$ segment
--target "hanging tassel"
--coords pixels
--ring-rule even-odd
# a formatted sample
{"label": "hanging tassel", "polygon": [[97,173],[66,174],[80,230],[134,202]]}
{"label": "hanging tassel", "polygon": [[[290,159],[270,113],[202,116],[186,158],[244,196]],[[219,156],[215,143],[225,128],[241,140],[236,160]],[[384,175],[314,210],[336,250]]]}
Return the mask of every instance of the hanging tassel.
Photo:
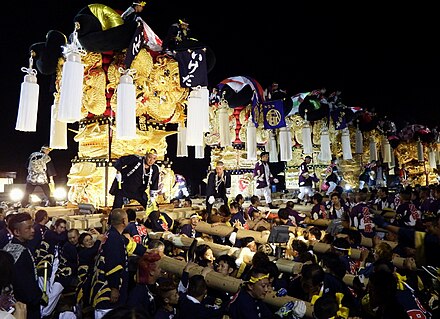
{"label": "hanging tassel", "polygon": [[200,124],[203,122],[202,115],[202,110],[204,106],[204,99],[200,94],[199,90],[191,90],[190,94],[188,98],[187,116],[187,120],[186,141],[187,146],[204,146],[204,137],[203,130]]}
{"label": "hanging tassel", "polygon": [[85,53],[82,49],[77,36],[77,30],[80,26],[75,24],[75,29],[71,36],[72,42],[65,47],[64,48],[64,54],[66,61],[63,66],[60,90],[60,99],[57,119],[62,122],[71,123],[78,121],[82,118],[81,112],[83,92],[83,88],[84,66],[81,62],[81,55],[85,55]]}
{"label": "hanging tassel", "polygon": [[246,129],[247,137],[246,143],[247,153],[247,159],[250,160],[257,160],[257,151],[256,132],[256,128],[254,123],[251,116],[250,118],[249,116]]}
{"label": "hanging tassel", "polygon": [[132,76],[136,71],[132,69],[125,70],[119,67],[119,71],[121,74],[120,81],[117,88],[117,98],[116,121],[116,135],[117,139],[126,140],[136,139],[136,90]]}
{"label": "hanging tassel", "polygon": [[312,154],[313,152],[313,148],[311,136],[311,128],[309,123],[307,119],[307,109],[305,115],[305,120],[304,124],[302,128],[303,150],[304,154]]}
{"label": "hanging tassel", "polygon": [[436,161],[437,165],[440,165],[440,150],[439,145],[437,142],[435,149],[436,147]]}
{"label": "hanging tassel", "polygon": [[424,150],[422,142],[421,143],[420,138],[417,142],[417,158],[419,162],[424,162]]}
{"label": "hanging tassel", "polygon": [[204,146],[195,146],[195,158],[198,159],[203,159],[204,157]]}
{"label": "hanging tassel", "polygon": [[330,139],[328,129],[325,125],[321,132],[320,140],[321,146],[319,157],[319,159],[323,162],[330,162],[332,158],[331,149]]}
{"label": "hanging tassel", "polygon": [[436,169],[437,168],[436,157],[436,153],[434,149],[431,149],[429,152],[429,164],[432,169]]}
{"label": "hanging tassel", "polygon": [[276,138],[275,134],[273,130],[270,130],[269,133],[269,146],[268,144],[269,152],[269,162],[275,163],[273,162],[278,162],[278,152]]}
{"label": "hanging tassel", "polygon": [[201,123],[198,125],[201,125],[203,133],[204,132],[205,133],[210,131],[209,118],[209,90],[205,87],[201,87],[199,88],[198,89],[198,93],[202,99],[200,112],[202,113],[201,116]]}
{"label": "hanging tassel", "polygon": [[289,127],[285,126],[287,127],[281,127],[279,130],[279,136],[280,156],[280,160],[283,161],[288,161],[292,160],[292,143],[290,131]]}
{"label": "hanging tassel", "polygon": [[231,142],[229,124],[229,120],[228,109],[225,107],[220,107],[217,112],[218,112],[219,122],[219,127],[220,143],[220,147],[224,147],[230,145]]}
{"label": "hanging tassel", "polygon": [[374,137],[370,137],[369,147],[370,151],[370,162],[375,161],[377,161],[377,150],[376,143]]}
{"label": "hanging tassel", "polygon": [[355,154],[362,154],[363,152],[363,136],[361,131],[358,127],[356,130],[355,139]]}
{"label": "hanging tassel", "polygon": [[392,153],[391,146],[387,138],[385,136],[382,141],[383,141],[383,162],[386,163],[391,163]]}
{"label": "hanging tassel", "polygon": [[35,52],[31,51],[31,54],[29,60],[29,68],[20,68],[23,72],[28,73],[24,76],[24,80],[21,85],[20,97],[16,125],[15,129],[19,131],[31,132],[35,132],[36,130],[38,108],[39,90],[39,86],[37,83],[37,71],[33,67],[33,57],[35,56]]}
{"label": "hanging tassel", "polygon": [[394,169],[396,165],[395,162],[395,158],[394,151],[395,150],[391,149],[391,160],[389,164],[388,164],[390,169],[389,171],[389,175],[395,175],[394,171],[393,167]]}
{"label": "hanging tassel", "polygon": [[341,141],[343,154],[343,159],[345,160],[349,160],[353,158],[352,155],[350,140],[350,134],[348,128],[344,128],[342,131],[341,137]]}
{"label": "hanging tassel", "polygon": [[179,157],[188,157],[188,148],[186,144],[186,138],[187,130],[183,123],[179,123],[178,126],[177,141],[177,145],[176,156]]}
{"label": "hanging tassel", "polygon": [[51,117],[50,134],[50,138],[49,147],[55,149],[68,149],[67,140],[67,123],[58,121],[57,116],[58,111],[55,101],[51,108]]}

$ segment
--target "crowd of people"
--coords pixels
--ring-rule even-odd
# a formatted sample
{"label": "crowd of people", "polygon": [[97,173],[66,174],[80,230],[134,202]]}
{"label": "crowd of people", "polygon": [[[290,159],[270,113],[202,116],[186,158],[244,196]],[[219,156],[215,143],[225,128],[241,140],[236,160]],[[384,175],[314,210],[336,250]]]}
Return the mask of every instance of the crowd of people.
{"label": "crowd of people", "polygon": [[[157,152],[151,148],[145,156],[124,156],[114,165],[118,171],[112,186],[115,202],[102,229],[71,229],[64,218],[51,218],[44,208],[32,213],[11,211],[6,216],[0,208],[0,314],[5,317],[26,318],[118,318],[128,314],[133,318],[275,318],[415,318],[437,318],[440,258],[437,254],[440,236],[439,212],[440,208],[440,185],[395,188],[391,190],[379,184],[348,192],[338,186],[340,177],[335,161],[329,166],[325,190],[314,187],[320,179],[308,169],[312,158],[307,156],[300,167],[299,193],[294,199],[280,200],[277,206],[272,201],[271,185],[278,182],[271,173],[267,161],[268,154],[264,151],[255,166],[254,175],[257,185],[255,194],[248,199],[241,194],[231,194],[231,177],[220,160],[208,175],[206,200],[196,210],[190,198],[172,200],[173,207],[184,207],[191,213],[185,218],[175,219],[154,204],[158,183]],[[212,271],[240,282],[240,288],[234,291],[213,285],[207,278]],[[181,273],[170,273],[161,270],[161,259],[170,257],[187,263]],[[282,307],[275,307],[267,299],[272,293],[286,301]],[[171,239],[177,237],[192,239],[190,247],[174,245]],[[256,241],[251,235],[261,231],[271,232],[267,242]],[[210,244],[216,244],[232,248],[216,254]],[[289,272],[276,264],[279,258],[292,265]],[[213,229],[218,226],[231,230],[225,235],[218,235]],[[38,159],[44,159],[49,150],[43,148]],[[127,206],[130,199],[137,200],[140,206]],[[135,208],[145,211],[143,218],[138,218]],[[195,266],[203,268],[197,275],[190,271]],[[281,229],[288,234],[281,239],[277,234]],[[199,228],[201,221],[210,227]]]}
{"label": "crowd of people", "polygon": [[[225,314],[232,318],[300,318],[306,315],[307,305],[313,305],[313,318],[434,318],[438,316],[438,272],[440,261],[438,255],[440,228],[438,214],[440,199],[440,186],[403,188],[397,193],[392,193],[384,186],[375,191],[363,189],[355,193],[333,192],[328,196],[322,191],[312,195],[313,205],[298,206],[291,199],[276,209],[262,206],[258,195],[251,196],[249,204],[241,194],[218,206],[212,205],[210,215],[206,209],[193,210],[189,218],[174,220],[164,211],[156,210],[140,221],[133,208],[114,208],[109,215],[109,229],[102,234],[96,229],[81,230],[67,227],[67,221],[61,218],[50,221],[47,211],[40,209],[33,216],[24,212],[9,214],[2,218],[0,236],[1,259],[2,310],[12,312],[19,318],[25,304],[25,318],[111,318],[117,312],[136,311],[136,318],[222,318]],[[259,243],[252,237],[237,237],[238,230],[270,231],[281,225],[289,226],[289,237],[280,255],[273,243]],[[242,280],[241,288],[233,294],[208,285],[205,277],[211,271]],[[150,233],[171,232],[175,236],[193,238],[199,242],[193,251],[174,246],[169,240],[148,238]],[[165,256],[186,261],[187,265],[181,274],[170,274],[161,270],[160,261]],[[198,231],[197,224],[209,221],[213,228],[217,225],[230,226],[232,230],[228,236],[222,237]],[[280,271],[275,263],[278,257],[301,265],[299,273],[292,274]],[[278,296],[290,296],[291,300],[278,309],[264,300],[271,290]],[[240,253],[215,256],[209,243],[214,243],[238,248]],[[188,269],[196,265],[203,268],[202,274],[190,276]],[[313,249],[318,241],[330,248],[324,252]],[[356,259],[352,253],[356,250],[362,251]],[[404,260],[403,265],[395,261],[399,257]],[[370,239],[371,245],[364,244],[365,238]],[[325,219],[328,223],[314,223]],[[349,284],[345,279],[354,278]]]}

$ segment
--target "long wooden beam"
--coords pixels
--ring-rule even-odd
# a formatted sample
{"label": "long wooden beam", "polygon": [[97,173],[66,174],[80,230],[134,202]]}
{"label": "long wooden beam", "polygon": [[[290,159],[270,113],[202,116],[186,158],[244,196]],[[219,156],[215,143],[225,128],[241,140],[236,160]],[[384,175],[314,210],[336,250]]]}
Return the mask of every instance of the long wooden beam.
{"label": "long wooden beam", "polygon": [[[240,288],[243,283],[243,280],[229,276],[225,276],[211,269],[205,276],[205,279],[208,287],[231,293],[236,293]],[[181,276],[187,264],[186,262],[166,256],[162,256],[159,263],[162,270]],[[280,307],[290,301],[300,300],[290,296],[277,297],[275,291],[269,291],[263,301],[275,307]],[[189,267],[188,272],[190,276],[202,274],[204,268],[200,266],[194,265]],[[306,311],[305,318],[312,318],[313,306],[308,302],[306,302]]]}

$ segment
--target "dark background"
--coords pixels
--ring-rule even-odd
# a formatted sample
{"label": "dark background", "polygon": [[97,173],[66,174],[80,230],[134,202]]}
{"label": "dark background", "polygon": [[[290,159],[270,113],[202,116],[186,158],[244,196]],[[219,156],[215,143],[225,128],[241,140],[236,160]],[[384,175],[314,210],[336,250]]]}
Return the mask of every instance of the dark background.
{"label": "dark background", "polygon": [[[140,15],[160,37],[164,38],[169,26],[180,18],[188,18],[193,36],[211,47],[216,55],[216,63],[208,78],[211,87],[230,76],[249,75],[266,87],[274,80],[291,95],[325,87],[329,93],[335,90],[342,90],[342,101],[348,106],[358,106],[372,110],[395,121],[399,127],[406,122],[436,126],[438,122],[439,55],[438,42],[439,19],[435,19],[435,9],[422,3],[385,7],[381,4],[372,2],[337,3],[333,1],[325,4],[313,1],[268,1],[260,4],[254,1],[174,1],[150,0]],[[73,17],[83,6],[95,2],[68,0],[48,1],[42,0],[17,4],[15,10],[6,12],[0,22],[2,33],[0,38],[3,74],[1,78],[2,108],[0,171],[17,171],[17,183],[23,183],[26,175],[25,164],[27,156],[49,140],[50,108],[53,99],[49,91],[50,77],[39,74],[40,97],[37,132],[28,133],[15,131],[15,127],[21,83],[24,75],[19,69],[28,64],[28,50],[31,44],[45,40],[46,33],[53,28],[69,35],[73,30]],[[210,159],[195,160],[191,148],[189,158],[175,158],[176,136],[167,139],[169,145],[168,156],[173,162],[174,171],[185,176],[191,184],[197,185],[205,175]],[[73,139],[74,133],[69,132],[69,150],[54,150],[51,154],[58,171],[56,182],[66,182],[71,160],[77,154],[77,146]],[[101,1],[116,9],[125,10],[131,1]],[[69,128],[75,128],[75,124],[69,124]]]}

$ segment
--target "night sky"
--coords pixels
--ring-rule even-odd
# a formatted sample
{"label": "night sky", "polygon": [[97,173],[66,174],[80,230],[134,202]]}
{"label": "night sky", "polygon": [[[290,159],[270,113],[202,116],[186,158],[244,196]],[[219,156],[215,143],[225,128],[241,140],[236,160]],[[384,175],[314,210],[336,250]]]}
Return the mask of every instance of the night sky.
{"label": "night sky", "polygon": [[[291,95],[325,87],[329,93],[335,90],[342,91],[342,102],[348,106],[358,106],[372,110],[395,121],[398,126],[405,122],[424,124],[433,127],[438,124],[439,60],[438,37],[439,23],[433,7],[412,5],[386,8],[372,2],[353,2],[349,4],[321,3],[313,1],[266,1],[263,6],[255,1],[177,1],[149,0],[141,16],[159,36],[163,39],[169,26],[183,16],[189,20],[193,36],[208,45],[216,54],[216,63],[209,75],[210,87],[214,86],[226,77],[244,75],[253,77],[265,88],[274,80]],[[1,47],[3,74],[1,78],[3,118],[0,143],[2,151],[0,159],[0,171],[17,171],[17,183],[24,182],[26,172],[24,167],[28,155],[49,141],[50,108],[53,99],[49,91],[51,80],[49,76],[39,74],[40,97],[37,132],[28,133],[15,131],[15,127],[21,83],[25,74],[19,69],[28,64],[28,49],[34,43],[44,41],[46,33],[53,28],[69,35],[73,30],[73,17],[83,6],[95,2],[70,0],[28,1],[16,11],[5,12],[0,24],[2,28]],[[208,160],[174,159],[175,149],[169,149],[168,154],[174,163],[173,167],[176,172],[195,180],[205,174]],[[54,150],[51,154],[58,171],[56,181],[65,182],[71,159],[77,154],[77,146],[73,139],[74,133],[69,133],[69,150]],[[103,3],[123,11],[131,3],[127,1],[103,1]],[[195,173],[188,170],[188,163],[196,163],[201,169]],[[170,137],[169,144],[175,144],[175,137]],[[76,124],[69,124],[72,129]]]}

